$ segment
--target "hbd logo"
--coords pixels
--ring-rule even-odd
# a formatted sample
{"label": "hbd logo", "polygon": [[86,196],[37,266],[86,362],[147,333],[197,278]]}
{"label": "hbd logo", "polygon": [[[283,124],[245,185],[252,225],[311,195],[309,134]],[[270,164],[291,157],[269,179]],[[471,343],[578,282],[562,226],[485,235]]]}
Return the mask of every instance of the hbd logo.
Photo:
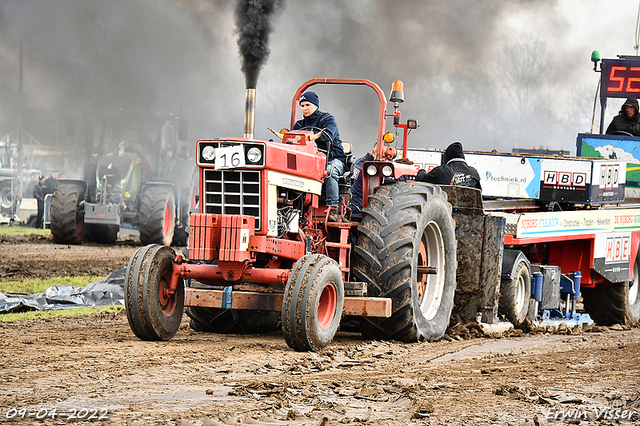
{"label": "hbd logo", "polygon": [[574,172],[552,171],[544,171],[544,184],[549,185],[571,187],[586,187],[586,173],[582,172]]}
{"label": "hbd logo", "polygon": [[604,189],[610,189],[617,188],[619,184],[620,170],[620,164],[615,164],[613,165],[601,165],[600,170],[600,175],[599,188]]}

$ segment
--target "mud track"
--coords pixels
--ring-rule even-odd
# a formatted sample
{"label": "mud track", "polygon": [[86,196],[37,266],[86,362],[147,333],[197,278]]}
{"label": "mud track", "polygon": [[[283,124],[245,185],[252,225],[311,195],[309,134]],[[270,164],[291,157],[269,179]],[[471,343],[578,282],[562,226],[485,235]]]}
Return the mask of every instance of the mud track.
{"label": "mud track", "polygon": [[[280,333],[258,336],[220,335],[191,331],[185,318],[175,338],[168,342],[142,342],[131,333],[124,312],[109,314],[0,324],[0,423],[21,424],[212,425],[222,424],[353,425],[429,425],[640,424],[640,329],[598,328],[572,334],[539,332],[500,338],[470,337],[478,333],[464,327],[455,327],[442,342],[409,344],[364,340],[359,334],[339,332],[335,342],[321,353],[300,353],[290,350]],[[31,273],[104,274],[124,266],[136,246],[59,246],[46,241],[24,242],[2,242],[2,252],[27,252]],[[12,254],[2,262],[2,272],[20,258]],[[91,415],[108,417],[108,421],[85,421]],[[84,416],[85,420],[68,419],[73,414]],[[35,420],[37,414],[48,414],[45,420]],[[20,409],[25,409],[25,419],[18,419]]]}

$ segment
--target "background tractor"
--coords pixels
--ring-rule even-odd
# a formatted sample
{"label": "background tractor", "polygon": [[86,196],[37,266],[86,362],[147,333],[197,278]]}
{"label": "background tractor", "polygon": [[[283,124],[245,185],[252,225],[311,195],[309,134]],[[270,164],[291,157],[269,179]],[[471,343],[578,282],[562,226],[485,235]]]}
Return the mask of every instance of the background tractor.
{"label": "background tractor", "polygon": [[51,207],[51,230],[54,241],[58,243],[77,244],[86,239],[101,243],[114,243],[121,225],[138,230],[142,244],[186,245],[189,208],[194,207],[197,188],[196,166],[186,147],[179,142],[187,140],[186,122],[170,114],[124,112],[108,117],[104,122],[96,145],[86,152],[84,164],[84,179],[60,179],[54,192]]}

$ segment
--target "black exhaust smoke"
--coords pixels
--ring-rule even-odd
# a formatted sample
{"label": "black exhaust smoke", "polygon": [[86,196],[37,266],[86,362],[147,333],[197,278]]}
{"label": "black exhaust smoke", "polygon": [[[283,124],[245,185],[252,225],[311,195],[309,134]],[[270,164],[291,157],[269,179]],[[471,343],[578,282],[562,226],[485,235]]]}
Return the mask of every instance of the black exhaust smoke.
{"label": "black exhaust smoke", "polygon": [[236,30],[238,34],[238,43],[241,59],[241,69],[245,76],[246,91],[245,112],[245,137],[253,138],[255,111],[255,91],[259,73],[269,54],[268,39],[273,27],[271,20],[273,15],[284,7],[285,0],[238,0],[235,11],[236,21]]}

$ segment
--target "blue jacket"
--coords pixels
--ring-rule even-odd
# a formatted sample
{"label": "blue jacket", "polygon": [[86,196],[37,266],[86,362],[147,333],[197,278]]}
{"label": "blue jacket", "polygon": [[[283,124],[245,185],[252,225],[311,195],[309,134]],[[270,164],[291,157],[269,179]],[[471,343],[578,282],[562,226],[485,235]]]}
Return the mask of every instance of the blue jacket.
{"label": "blue jacket", "polygon": [[326,129],[324,134],[315,141],[318,147],[326,151],[328,143],[331,139],[333,141],[331,153],[329,153],[327,160],[331,160],[335,158],[339,159],[344,163],[346,159],[339,133],[337,124],[334,117],[328,113],[324,113],[317,109],[314,113],[309,116],[297,121],[294,125],[292,130],[298,130],[307,127],[315,127],[321,129]]}

